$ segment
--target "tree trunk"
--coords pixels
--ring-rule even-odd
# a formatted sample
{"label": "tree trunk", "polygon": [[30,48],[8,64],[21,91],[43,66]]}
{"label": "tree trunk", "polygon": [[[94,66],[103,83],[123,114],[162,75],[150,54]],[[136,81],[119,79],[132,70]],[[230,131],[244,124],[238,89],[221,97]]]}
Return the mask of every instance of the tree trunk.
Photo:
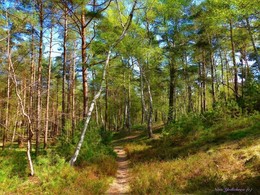
{"label": "tree trunk", "polygon": [[153,137],[152,125],[153,117],[152,119],[153,115],[153,101],[151,92],[150,83],[147,78],[144,72],[143,71],[143,76],[145,81],[147,85],[148,92],[149,98],[149,107],[148,118],[147,116],[148,120],[148,125],[147,123],[148,127],[148,137],[151,138]]}
{"label": "tree trunk", "polygon": [[170,63],[170,76],[169,93],[169,104],[168,119],[168,123],[172,122],[173,120],[174,122],[174,110],[175,110],[174,106],[175,90],[175,66],[173,61],[171,62]]}
{"label": "tree trunk", "polygon": [[207,79],[206,70],[206,62],[205,55],[205,51],[203,51],[203,55],[202,70],[202,100],[203,98],[202,103],[202,108],[203,108],[202,112],[205,112],[206,110],[206,77]]}
{"label": "tree trunk", "polygon": [[74,47],[73,58],[73,62],[71,66],[71,73],[70,71],[71,77],[71,119],[72,127],[71,125],[72,131],[72,140],[74,139],[76,123],[75,112],[75,95],[76,79],[75,69],[76,63],[76,51],[75,53],[76,47],[76,42],[74,42]]}
{"label": "tree trunk", "polygon": [[146,115],[147,115],[146,107],[145,103],[144,94],[144,84],[143,77],[142,73],[141,66],[139,67],[140,69],[140,85],[141,99],[142,111],[142,115],[141,124],[145,124],[144,123],[147,119]]}
{"label": "tree trunk", "polygon": [[[146,76],[144,71],[142,65],[141,65],[138,63],[139,68],[140,72],[141,75],[142,73],[142,76],[147,86],[149,102],[149,110],[144,107],[145,111],[145,115],[147,119],[147,127],[148,137],[151,138],[153,137],[152,125],[153,119],[153,101],[151,91],[150,83]],[[144,96],[143,99],[142,101],[144,101]]]}
{"label": "tree trunk", "polygon": [[188,61],[186,53],[185,54],[183,57],[184,59],[183,58],[184,68],[184,74],[186,86],[187,94],[188,98],[187,98],[188,100],[187,113],[190,113],[192,110],[193,105],[192,98],[192,90],[191,88],[189,75],[188,70]]}
{"label": "tree trunk", "polygon": [[52,35],[53,31],[53,27],[51,25],[50,39],[49,54],[48,71],[47,89],[46,104],[46,110],[45,125],[44,142],[44,147],[46,150],[47,146],[48,135],[49,125],[49,108],[50,92],[51,75],[52,61],[51,57],[52,51],[52,45],[53,33]]}
{"label": "tree trunk", "polygon": [[110,57],[112,49],[125,37],[126,33],[130,26],[132,21],[134,9],[137,3],[137,1],[135,0],[126,25],[125,26],[121,35],[112,46],[111,46],[109,51],[108,52],[106,62],[103,71],[102,80],[100,86],[100,87],[97,93],[94,97],[91,103],[90,108],[88,111],[84,126],[83,130],[81,134],[80,139],[77,146],[75,151],[74,154],[70,160],[70,165],[73,166],[76,161],[83,143],[85,136],[86,131],[88,127],[95,104],[98,98],[100,97],[105,80],[106,76],[106,70],[109,64]]}
{"label": "tree trunk", "polygon": [[[127,112],[127,127],[129,134],[131,131],[131,106],[130,102],[131,94],[131,74],[129,70],[128,77],[128,88],[127,103],[127,109],[128,107]],[[130,70],[130,67],[129,68]]]}
{"label": "tree trunk", "polygon": [[100,97],[102,90],[103,83],[105,82],[106,73],[107,67],[109,63],[111,52],[112,51],[109,51],[107,57],[105,65],[103,70],[103,74],[102,79],[99,90],[95,96],[94,97],[91,103],[90,108],[87,115],[84,126],[84,128],[81,134],[80,139],[77,146],[74,154],[70,160],[70,165],[73,166],[76,161],[83,143],[85,137],[86,131],[88,127],[95,104],[98,98]]}
{"label": "tree trunk", "polygon": [[226,95],[226,89],[225,91],[226,88],[224,84],[225,83],[224,74],[224,63],[221,50],[220,49],[219,54],[221,65],[221,82],[223,86],[224,90],[224,98],[225,102],[227,102]]}
{"label": "tree trunk", "polygon": [[66,87],[66,73],[67,55],[67,9],[65,9],[64,14],[64,26],[63,43],[63,61],[62,78],[62,104],[61,125],[62,133],[64,136],[65,132],[65,126],[66,108],[66,93],[65,95]]}
{"label": "tree trunk", "polygon": [[199,87],[199,99],[198,97],[199,101],[198,104],[200,108],[200,112],[203,113],[203,80],[202,67],[203,65],[202,64],[204,63],[200,62],[199,63],[199,78],[200,82]]}
{"label": "tree trunk", "polygon": [[[9,57],[7,60],[8,67],[7,80],[7,89],[6,104],[5,121],[5,125],[3,133],[3,143],[2,148],[4,151],[5,145],[5,144],[7,136],[7,132],[9,128],[9,110],[10,104],[9,106],[10,96],[10,81],[11,77],[10,72],[11,70]],[[7,57],[10,56],[10,30],[7,30],[7,46],[6,51]],[[7,27],[9,24],[8,13],[6,11],[6,15]]]}
{"label": "tree trunk", "polygon": [[39,16],[40,30],[39,49],[38,69],[38,73],[37,94],[37,120],[36,139],[36,148],[35,153],[37,157],[38,154],[39,146],[40,142],[41,126],[41,119],[42,109],[41,104],[42,86],[42,56],[43,38],[43,4],[42,0],[39,3]]}
{"label": "tree trunk", "polygon": [[230,91],[229,76],[230,69],[229,68],[229,63],[227,57],[227,53],[225,53],[225,59],[226,69],[226,73],[227,87],[227,100],[229,97]]}
{"label": "tree trunk", "polygon": [[210,51],[210,57],[211,73],[211,85],[212,101],[212,108],[214,108],[216,104],[215,88],[215,73],[214,68],[215,70],[214,66],[215,67],[214,61],[214,57],[212,51]]}
{"label": "tree trunk", "polygon": [[34,108],[35,100],[35,82],[36,80],[35,75],[36,77],[35,68],[34,50],[34,28],[32,27],[31,44],[30,64],[30,89],[29,87],[30,101],[28,111],[30,116],[31,122],[31,128],[34,129],[35,123],[34,125],[35,119],[35,111],[34,113],[35,107]]}
{"label": "tree trunk", "polygon": [[105,124],[105,130],[107,131],[109,126],[108,123],[109,125],[108,118],[108,97],[109,93],[108,80],[108,70],[106,74],[107,74],[107,75],[105,79],[105,86],[106,84],[105,91],[105,122],[104,120]]}
{"label": "tree trunk", "polygon": [[250,24],[249,19],[250,18],[246,17],[247,30],[248,30],[250,37],[252,45],[254,49],[255,57],[256,55],[256,61],[258,66],[259,72],[260,70],[260,57],[258,53],[257,48],[255,44],[254,38],[252,32]]}
{"label": "tree trunk", "polygon": [[232,20],[230,20],[230,38],[232,50],[232,58],[234,69],[234,87],[235,97],[238,102],[238,96],[239,98],[238,93],[238,73],[236,61],[235,56],[235,44],[233,40],[233,27]]}
{"label": "tree trunk", "polygon": [[[18,84],[15,73],[14,68],[14,66],[12,62],[11,56],[11,52],[9,52],[8,59],[12,73],[12,79],[15,85],[15,89],[16,95],[18,99],[21,110],[24,117],[26,118],[28,127],[27,132],[27,155],[28,163],[30,171],[30,175],[33,176],[34,174],[34,170],[32,161],[31,156],[31,141],[33,134],[31,127],[31,120],[29,115],[28,115],[24,106],[24,101],[22,100],[21,93],[18,88]],[[10,41],[10,34],[8,38]]]}
{"label": "tree trunk", "polygon": [[88,112],[88,89],[87,74],[88,76],[87,67],[87,55],[86,51],[87,47],[86,40],[86,34],[85,29],[86,31],[85,22],[86,24],[85,16],[85,12],[83,7],[81,17],[81,45],[82,63],[82,68],[83,86],[83,117],[86,117]]}

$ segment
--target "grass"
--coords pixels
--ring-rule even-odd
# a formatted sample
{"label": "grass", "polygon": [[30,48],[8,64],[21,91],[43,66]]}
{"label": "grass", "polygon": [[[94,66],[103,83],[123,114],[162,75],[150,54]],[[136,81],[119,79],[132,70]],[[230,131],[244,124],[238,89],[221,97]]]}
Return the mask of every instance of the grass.
{"label": "grass", "polygon": [[7,147],[4,151],[0,151],[0,194],[79,194],[103,194],[108,188],[117,169],[117,165],[114,154],[110,152],[111,148],[102,144],[99,136],[96,135],[95,141],[91,136],[92,142],[88,141],[82,149],[77,166],[73,167],[69,166],[66,155],[72,153],[71,148],[75,149],[68,144],[65,145],[63,141],[63,147],[51,147],[46,150],[41,150],[39,155],[36,159],[33,152],[32,154],[33,162],[34,162],[35,176],[31,177],[28,176],[29,171],[27,166],[26,149],[24,148],[19,148],[14,145]]}
{"label": "grass", "polygon": [[252,190],[251,194],[260,194],[260,143],[260,116],[256,115],[251,117],[241,117],[236,119],[232,119],[216,123],[206,128],[200,128],[200,130],[186,131],[186,134],[176,133],[166,135],[159,139],[148,140],[144,134],[137,135],[132,139],[125,141],[125,147],[129,154],[131,160],[133,179],[131,184],[132,190],[132,194],[219,194],[225,194],[224,190]]}
{"label": "grass", "polygon": [[[147,139],[147,133],[139,128],[129,134],[125,132],[116,134],[112,145],[123,145],[128,153],[131,161],[131,167],[132,178],[131,182],[132,194],[225,194],[225,190],[251,190],[251,194],[259,194],[260,172],[260,114],[249,117],[242,117],[222,120],[205,125],[199,120],[193,123],[191,119],[185,123],[186,119],[178,124],[174,124],[164,128],[155,127],[155,139]],[[99,135],[94,131],[88,134],[86,143],[82,150],[82,155],[76,167],[69,167],[67,161],[74,147],[62,141],[54,147],[43,152],[37,158],[33,157],[36,175],[28,178],[28,171],[25,148],[7,147],[4,151],[0,151],[0,194],[103,194],[108,188],[117,169],[115,157],[111,152],[111,148],[104,145]],[[105,142],[110,142],[111,134],[103,134]],[[195,125],[187,130],[191,124]]]}
{"label": "grass", "polygon": [[24,150],[6,150],[1,152],[0,161],[1,161],[0,168],[0,194],[73,194],[101,194],[105,192],[117,169],[116,161],[112,156],[106,156],[100,157],[92,162],[86,162],[77,167],[72,167],[61,157],[51,151],[46,155],[41,155],[36,159],[34,161],[34,166],[36,175],[32,177],[28,177],[28,172],[27,168],[26,155]]}

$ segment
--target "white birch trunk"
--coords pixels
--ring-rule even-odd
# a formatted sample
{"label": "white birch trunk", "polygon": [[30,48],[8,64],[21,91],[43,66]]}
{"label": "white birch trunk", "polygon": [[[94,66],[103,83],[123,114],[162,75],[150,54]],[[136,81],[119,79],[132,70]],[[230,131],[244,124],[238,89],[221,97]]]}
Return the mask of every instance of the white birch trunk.
{"label": "white birch trunk", "polygon": [[85,137],[86,131],[88,127],[91,117],[93,111],[96,103],[96,100],[100,97],[103,87],[105,79],[106,74],[106,70],[109,63],[111,53],[111,49],[108,53],[106,62],[103,70],[103,74],[102,79],[99,90],[95,96],[94,97],[92,101],[89,109],[87,115],[85,122],[83,131],[82,132],[80,137],[80,141],[79,141],[74,154],[69,162],[71,166],[73,166],[77,159],[81,148]]}
{"label": "white birch trunk", "polygon": [[102,91],[106,76],[106,70],[109,64],[110,57],[112,49],[117,46],[118,43],[125,37],[126,33],[130,26],[132,21],[133,15],[134,10],[137,3],[137,0],[135,0],[128,19],[120,36],[114,43],[110,48],[110,49],[108,52],[107,57],[103,71],[102,81],[101,82],[100,87],[97,93],[94,97],[92,101],[89,109],[87,114],[83,130],[81,134],[80,139],[77,146],[73,156],[72,157],[69,162],[72,167],[75,163],[77,159],[81,148],[85,137],[86,131],[88,127],[91,117],[93,111],[97,100],[100,96]]}

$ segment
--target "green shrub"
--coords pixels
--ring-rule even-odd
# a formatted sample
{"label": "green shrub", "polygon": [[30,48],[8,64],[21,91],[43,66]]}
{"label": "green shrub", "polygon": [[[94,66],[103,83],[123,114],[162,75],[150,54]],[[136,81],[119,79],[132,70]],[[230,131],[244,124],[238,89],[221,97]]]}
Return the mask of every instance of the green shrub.
{"label": "green shrub", "polygon": [[103,128],[102,127],[99,131],[99,132],[101,136],[101,140],[102,144],[107,145],[111,143],[113,139],[113,132],[109,131],[107,131]]}
{"label": "green shrub", "polygon": [[[84,161],[86,161],[90,162],[96,158],[100,158],[99,157],[104,155],[115,156],[115,154],[110,146],[108,146],[108,143],[110,143],[112,139],[112,133],[92,127],[90,127],[87,131],[85,135],[85,137],[80,153],[76,162],[78,164],[84,163]],[[85,124],[81,123],[77,126],[75,133],[76,132],[73,142],[69,141],[66,136],[61,136],[58,141],[56,145],[56,150],[58,154],[66,159],[66,161],[69,161],[74,152],[80,137],[84,125]]]}
{"label": "green shrub", "polygon": [[163,134],[166,135],[186,135],[192,132],[193,133],[197,131],[199,131],[203,129],[203,123],[201,118],[199,115],[189,114],[191,115],[181,117],[178,121],[171,123],[165,128],[164,127]]}

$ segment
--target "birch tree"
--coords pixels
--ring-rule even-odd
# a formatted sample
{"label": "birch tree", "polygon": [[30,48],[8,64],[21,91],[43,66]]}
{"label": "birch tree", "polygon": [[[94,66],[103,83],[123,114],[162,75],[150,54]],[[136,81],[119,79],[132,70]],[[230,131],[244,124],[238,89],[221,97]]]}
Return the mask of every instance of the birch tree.
{"label": "birch tree", "polygon": [[76,161],[83,143],[88,126],[97,100],[100,96],[102,91],[106,76],[107,67],[108,67],[112,51],[123,39],[125,37],[128,30],[131,24],[133,18],[133,14],[135,10],[135,8],[137,4],[137,0],[135,0],[129,15],[126,23],[123,27],[123,28],[122,32],[120,36],[113,44],[109,46],[109,49],[107,55],[106,61],[103,69],[102,80],[100,84],[100,87],[98,91],[95,95],[90,105],[90,109],[88,111],[87,118],[86,116],[84,127],[81,134],[80,139],[75,150],[74,154],[70,160],[70,165],[72,166],[74,165]]}

